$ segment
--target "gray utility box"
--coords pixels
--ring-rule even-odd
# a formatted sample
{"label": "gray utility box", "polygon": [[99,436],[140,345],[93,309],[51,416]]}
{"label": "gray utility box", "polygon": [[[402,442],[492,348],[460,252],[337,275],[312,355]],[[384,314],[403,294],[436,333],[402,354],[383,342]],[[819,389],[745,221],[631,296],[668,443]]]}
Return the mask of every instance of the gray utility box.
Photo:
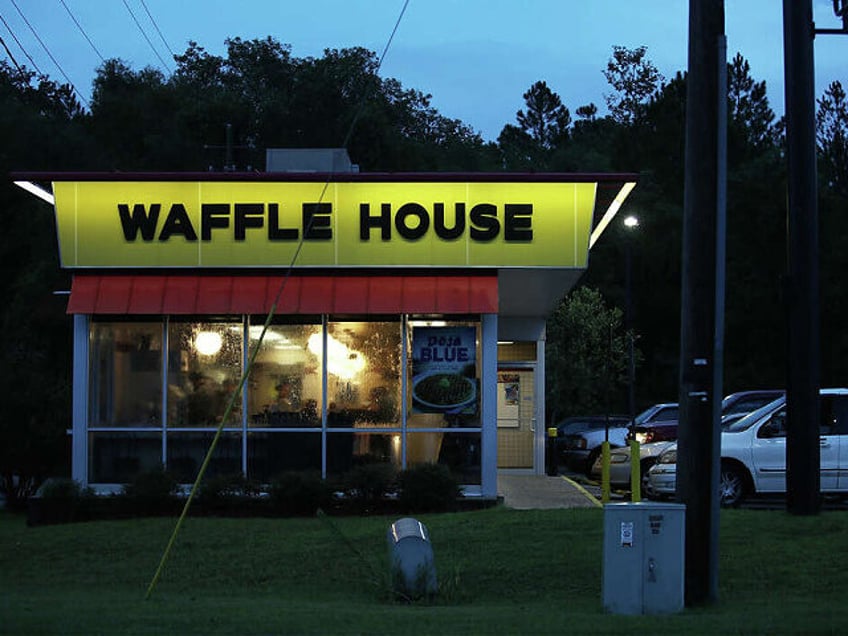
{"label": "gray utility box", "polygon": [[684,609],[685,506],[681,504],[645,502],[637,503],[608,504],[604,506],[603,583],[603,606],[606,611],[617,614],[654,614],[679,612]]}

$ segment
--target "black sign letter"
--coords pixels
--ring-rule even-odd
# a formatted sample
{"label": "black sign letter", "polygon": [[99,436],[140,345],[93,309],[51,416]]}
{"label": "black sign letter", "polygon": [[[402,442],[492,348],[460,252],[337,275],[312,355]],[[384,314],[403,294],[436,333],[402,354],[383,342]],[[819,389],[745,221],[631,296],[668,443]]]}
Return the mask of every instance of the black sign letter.
{"label": "black sign letter", "polygon": [[128,204],[118,204],[118,209],[124,235],[126,241],[135,241],[140,230],[143,241],[152,241],[155,236],[156,226],[161,208],[161,204],[150,204],[150,211],[148,215],[143,204],[134,204],[131,214]]}
{"label": "black sign letter", "polygon": [[504,229],[504,240],[508,242],[532,242],[533,238],[532,221],[533,208],[532,204],[505,204]]}
{"label": "black sign letter", "polygon": [[332,236],[331,219],[332,207],[331,203],[302,203],[302,219],[304,231],[304,240],[331,240]]}
{"label": "black sign letter", "polygon": [[500,224],[497,218],[497,209],[495,205],[485,203],[481,203],[474,206],[470,212],[470,221],[472,225],[470,232],[470,238],[475,241],[486,242],[493,241],[497,236],[500,230]]}
{"label": "black sign letter", "polygon": [[381,230],[381,241],[389,241],[391,238],[391,204],[385,203],[381,204],[381,212],[379,216],[374,217],[370,216],[370,204],[363,202],[360,206],[360,241],[370,241],[370,227],[379,227]]}

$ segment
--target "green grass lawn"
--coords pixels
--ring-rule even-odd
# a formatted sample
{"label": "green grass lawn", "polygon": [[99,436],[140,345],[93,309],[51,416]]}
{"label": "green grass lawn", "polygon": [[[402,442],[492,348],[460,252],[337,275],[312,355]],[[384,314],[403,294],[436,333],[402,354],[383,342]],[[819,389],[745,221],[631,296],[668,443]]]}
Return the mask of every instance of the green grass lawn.
{"label": "green grass lawn", "polygon": [[148,601],[144,596],[176,520],[163,518],[27,527],[23,516],[0,512],[0,633],[5,634],[498,634],[695,634],[847,633],[848,622],[848,513],[827,511],[816,517],[792,517],[781,511],[723,511],[720,529],[720,603],[669,616],[617,616],[604,614],[601,599],[603,512],[599,509],[512,511],[500,507],[481,511],[417,516],[430,531],[442,593],[435,602],[406,605],[392,602],[388,589],[386,529],[397,517],[263,519],[187,518],[158,585]]}

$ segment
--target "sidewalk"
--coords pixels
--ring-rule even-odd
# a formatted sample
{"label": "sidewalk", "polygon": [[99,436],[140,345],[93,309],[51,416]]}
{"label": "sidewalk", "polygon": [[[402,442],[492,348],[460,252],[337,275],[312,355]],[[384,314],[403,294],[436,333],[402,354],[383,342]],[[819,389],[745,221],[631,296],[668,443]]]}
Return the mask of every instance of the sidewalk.
{"label": "sidewalk", "polygon": [[504,506],[515,509],[547,509],[581,507],[599,507],[599,493],[592,493],[585,487],[562,475],[555,476],[512,474],[498,474],[498,494],[503,500]]}

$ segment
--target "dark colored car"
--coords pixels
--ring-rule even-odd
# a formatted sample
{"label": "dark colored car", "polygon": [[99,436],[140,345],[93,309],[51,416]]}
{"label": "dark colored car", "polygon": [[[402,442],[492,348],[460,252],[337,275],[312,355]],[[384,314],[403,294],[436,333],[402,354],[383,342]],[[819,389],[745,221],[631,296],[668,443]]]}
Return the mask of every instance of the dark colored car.
{"label": "dark colored car", "polygon": [[629,418],[621,415],[598,415],[596,416],[576,416],[567,418],[557,425],[557,436],[555,440],[556,455],[558,462],[566,464],[577,470],[585,469],[591,451],[595,448],[594,439],[600,433],[604,433],[608,424],[611,432],[625,428],[629,423]]}
{"label": "dark colored car", "polygon": [[[723,428],[746,414],[763,406],[784,395],[784,390],[749,390],[730,394],[725,397],[722,402],[721,420]],[[673,441],[677,439],[678,433],[678,412],[677,405],[673,405],[674,408],[665,410],[656,417],[641,423],[637,420],[634,430],[628,433],[628,439],[636,439],[641,444],[664,441]],[[657,405],[661,406],[673,406],[671,405]]]}
{"label": "dark colored car", "polygon": [[636,439],[640,444],[677,439],[679,408],[677,403],[660,403],[646,409],[635,419],[633,429],[627,434],[627,440]]}

